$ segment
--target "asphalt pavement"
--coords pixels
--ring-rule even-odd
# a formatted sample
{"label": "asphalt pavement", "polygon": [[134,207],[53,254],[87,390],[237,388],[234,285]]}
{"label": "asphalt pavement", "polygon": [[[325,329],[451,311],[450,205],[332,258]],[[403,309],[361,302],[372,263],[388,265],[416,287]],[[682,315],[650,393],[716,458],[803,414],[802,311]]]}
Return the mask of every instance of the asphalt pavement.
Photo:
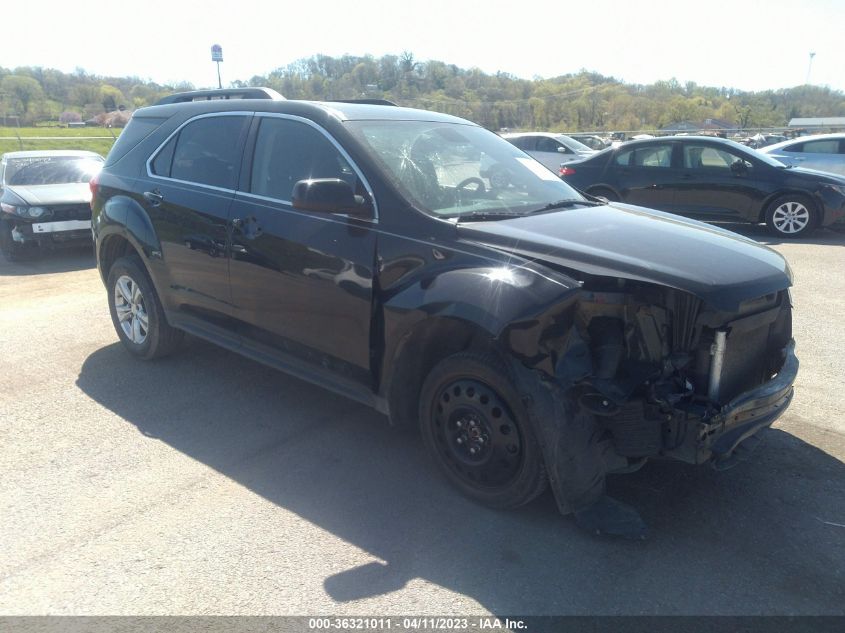
{"label": "asphalt pavement", "polygon": [[653,531],[648,541],[630,542],[589,536],[558,514],[549,494],[518,511],[490,511],[465,499],[430,465],[416,433],[396,430],[374,411],[201,341],[193,341],[176,356],[149,364],[132,358],[118,344],[90,249],[58,252],[20,264],[0,263],[0,613],[6,614],[619,614],[845,614],[845,283],[845,233],[826,231],[798,242],[772,243],[760,227],[738,227],[743,233],[770,244],[787,257],[795,274],[795,333],[801,365],[794,402],[750,460],[725,473],[673,463],[652,463],[636,474],[611,478],[610,493],[638,507]]}

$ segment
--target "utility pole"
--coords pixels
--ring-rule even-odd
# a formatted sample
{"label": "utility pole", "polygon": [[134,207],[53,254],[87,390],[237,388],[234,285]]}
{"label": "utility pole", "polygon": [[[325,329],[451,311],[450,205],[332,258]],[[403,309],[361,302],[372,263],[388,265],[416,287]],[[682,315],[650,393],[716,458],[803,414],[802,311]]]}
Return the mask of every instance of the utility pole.
{"label": "utility pole", "polygon": [[807,74],[805,82],[806,86],[810,84],[810,79],[811,71],[813,60],[816,54],[815,52],[810,52],[809,55],[809,61]]}
{"label": "utility pole", "polygon": [[222,84],[220,72],[220,64],[223,60],[223,55],[222,48],[219,44],[215,44],[211,46],[212,61],[216,62],[217,66],[218,84],[218,88],[222,89]]}

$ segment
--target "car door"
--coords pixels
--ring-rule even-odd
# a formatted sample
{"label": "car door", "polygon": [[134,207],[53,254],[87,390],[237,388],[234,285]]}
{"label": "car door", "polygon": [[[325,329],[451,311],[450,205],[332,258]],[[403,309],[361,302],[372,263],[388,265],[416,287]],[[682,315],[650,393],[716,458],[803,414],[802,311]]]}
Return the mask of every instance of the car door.
{"label": "car door", "polygon": [[537,136],[534,149],[527,151],[533,157],[555,173],[559,171],[560,165],[581,158],[578,154],[554,138],[546,136]]}
{"label": "car door", "polygon": [[637,144],[631,147],[623,147],[618,150],[608,164],[609,177],[608,181],[617,188],[623,201],[628,203],[661,210],[673,211],[674,190],[678,177],[678,170],[673,167],[673,151],[674,143],[669,142]]}
{"label": "car door", "polygon": [[169,296],[178,307],[196,317],[215,321],[230,313],[229,268],[227,249],[229,207],[236,188],[247,129],[251,115],[226,113],[198,117],[181,126],[153,155],[147,163],[147,177],[141,180],[143,191],[139,192],[139,201],[147,211],[162,245],[162,256],[169,272]]}
{"label": "car door", "polygon": [[706,141],[691,141],[683,141],[679,147],[682,167],[679,181],[675,189],[674,206],[678,213],[708,220],[741,220],[746,219],[754,199],[761,197],[754,183],[756,170],[748,156],[743,155],[731,148]]}
{"label": "car door", "polygon": [[373,200],[362,174],[337,142],[326,131],[308,120],[288,115],[256,114],[246,151],[248,172],[233,201],[231,217],[233,222],[231,271],[233,312],[246,345],[258,351],[295,356],[301,360],[321,366],[358,383],[370,384],[370,334],[377,217],[362,218],[297,210],[292,207],[292,189],[298,180],[313,178],[341,178],[363,195]]}

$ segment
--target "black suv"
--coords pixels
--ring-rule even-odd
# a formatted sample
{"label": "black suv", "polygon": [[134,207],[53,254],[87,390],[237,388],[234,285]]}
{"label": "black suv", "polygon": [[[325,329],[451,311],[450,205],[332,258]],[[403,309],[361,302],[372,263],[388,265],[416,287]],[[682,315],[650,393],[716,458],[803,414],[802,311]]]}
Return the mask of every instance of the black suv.
{"label": "black suv", "polygon": [[374,407],[398,425],[419,423],[426,446],[447,477],[468,496],[495,507],[519,507],[550,485],[560,508],[590,529],[640,536],[645,530],[635,511],[604,496],[605,474],[634,471],[654,456],[728,468],[789,405],[798,365],[791,340],[790,270],[782,256],[743,237],[689,220],[632,207],[588,200],[510,143],[472,123],[448,115],[384,105],[246,98],[156,105],[136,111],[92,185],[97,260],[117,334],[130,353],[148,360],[174,351],[185,331]]}

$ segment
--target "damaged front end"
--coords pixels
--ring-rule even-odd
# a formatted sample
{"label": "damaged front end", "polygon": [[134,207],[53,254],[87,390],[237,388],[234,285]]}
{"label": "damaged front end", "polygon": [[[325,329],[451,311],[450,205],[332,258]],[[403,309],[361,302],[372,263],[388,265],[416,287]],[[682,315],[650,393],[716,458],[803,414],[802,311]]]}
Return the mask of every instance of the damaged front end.
{"label": "damaged front end", "polygon": [[640,282],[611,280],[586,284],[570,315],[572,323],[562,347],[556,351],[554,392],[593,417],[606,472],[633,471],[650,458],[669,458],[695,464],[710,462],[717,468],[728,468],[754,442],[757,431],[772,424],[791,402],[798,364],[791,335],[791,305],[788,291],[775,292],[743,302],[735,313],[714,309],[687,292]]}

